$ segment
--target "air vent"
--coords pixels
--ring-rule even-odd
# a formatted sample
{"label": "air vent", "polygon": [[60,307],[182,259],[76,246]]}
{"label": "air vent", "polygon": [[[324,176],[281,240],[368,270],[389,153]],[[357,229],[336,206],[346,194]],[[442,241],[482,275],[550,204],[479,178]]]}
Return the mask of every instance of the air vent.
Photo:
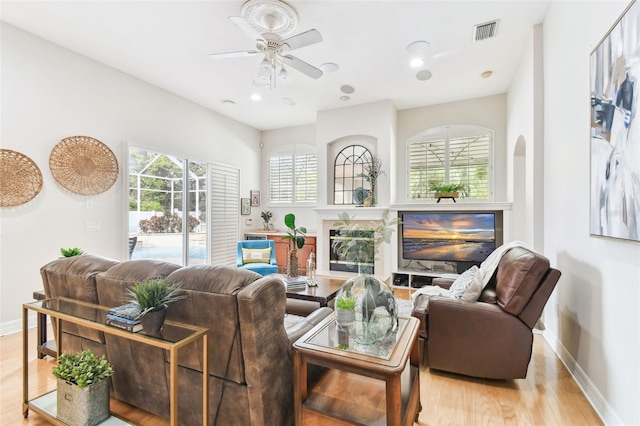
{"label": "air vent", "polygon": [[473,42],[484,40],[490,38],[495,37],[497,30],[499,20],[496,20],[476,25],[474,28],[474,35]]}

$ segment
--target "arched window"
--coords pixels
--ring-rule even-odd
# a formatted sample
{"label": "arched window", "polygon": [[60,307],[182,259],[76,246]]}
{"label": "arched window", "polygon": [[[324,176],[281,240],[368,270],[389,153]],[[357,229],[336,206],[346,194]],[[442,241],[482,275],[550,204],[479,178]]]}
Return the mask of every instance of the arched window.
{"label": "arched window", "polygon": [[493,190],[491,182],[493,135],[491,130],[477,126],[461,125],[452,125],[432,128],[408,140],[407,144],[408,193],[408,199],[413,200],[432,199],[434,193],[432,189],[433,185],[446,184],[464,184],[466,198],[484,200],[492,198]]}
{"label": "arched window", "polygon": [[371,189],[369,184],[360,176],[363,172],[363,165],[367,163],[371,163],[373,158],[371,152],[363,146],[359,145],[350,145],[341,150],[336,156],[334,163],[334,205],[362,204],[367,195],[367,191]]}

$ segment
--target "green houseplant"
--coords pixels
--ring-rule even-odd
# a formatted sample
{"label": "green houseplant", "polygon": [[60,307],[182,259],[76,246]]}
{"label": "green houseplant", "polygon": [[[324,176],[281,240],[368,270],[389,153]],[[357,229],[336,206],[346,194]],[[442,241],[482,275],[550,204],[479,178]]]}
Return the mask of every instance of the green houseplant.
{"label": "green houseplant", "polygon": [[136,302],[140,307],[141,311],[140,318],[144,329],[150,332],[156,332],[160,330],[164,321],[168,304],[187,297],[180,293],[181,283],[170,283],[164,278],[155,278],[138,283],[127,290],[132,297],[131,301]]}
{"label": "green houseplant", "polygon": [[434,198],[446,197],[450,197],[457,198],[461,195],[466,197],[466,186],[462,183],[448,183],[432,182],[430,185],[430,189],[434,194]]}
{"label": "green houseplant", "polygon": [[273,212],[266,210],[268,211],[263,211],[261,212],[261,216],[263,220],[263,224],[264,230],[268,230],[272,227],[271,220],[273,216]]}
{"label": "green houseplant", "polygon": [[305,243],[305,235],[308,230],[304,227],[296,227],[295,222],[295,215],[290,213],[285,215],[284,222],[287,228],[287,235],[281,238],[284,240],[288,240],[290,243],[290,249],[287,262],[287,277],[293,278],[299,276],[299,268],[297,256],[297,249],[302,249]]}
{"label": "green houseplant", "polygon": [[75,248],[61,248],[60,250],[63,257],[71,257],[78,256],[84,254],[83,250],[77,247],[73,247]]}
{"label": "green houseplant", "polygon": [[113,368],[103,355],[99,358],[89,349],[77,354],[63,353],[57,358],[57,364],[52,371],[53,375],[58,379],[57,392],[57,417],[69,425],[96,425],[109,418],[109,379],[113,373]]}

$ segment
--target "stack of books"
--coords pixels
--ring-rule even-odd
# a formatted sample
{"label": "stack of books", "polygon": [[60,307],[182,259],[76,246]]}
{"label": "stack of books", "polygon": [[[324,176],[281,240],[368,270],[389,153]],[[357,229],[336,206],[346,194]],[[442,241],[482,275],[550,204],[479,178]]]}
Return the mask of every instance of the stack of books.
{"label": "stack of books", "polygon": [[143,328],[139,318],[141,310],[137,303],[130,303],[112,308],[108,312],[106,316],[105,324],[111,326],[134,332],[138,332]]}
{"label": "stack of books", "polygon": [[282,278],[283,283],[284,283],[287,290],[296,290],[305,289],[306,287],[306,277],[301,276],[297,277],[289,278],[285,276],[285,277]]}

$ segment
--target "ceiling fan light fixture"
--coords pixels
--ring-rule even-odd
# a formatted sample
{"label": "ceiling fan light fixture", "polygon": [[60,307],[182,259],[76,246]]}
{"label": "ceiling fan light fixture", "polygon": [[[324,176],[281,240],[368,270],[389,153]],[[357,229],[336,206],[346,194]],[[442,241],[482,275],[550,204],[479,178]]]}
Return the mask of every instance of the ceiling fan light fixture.
{"label": "ceiling fan light fixture", "polygon": [[272,66],[271,62],[269,61],[267,57],[266,56],[260,64],[258,69],[260,74],[263,75],[267,75],[270,73]]}

